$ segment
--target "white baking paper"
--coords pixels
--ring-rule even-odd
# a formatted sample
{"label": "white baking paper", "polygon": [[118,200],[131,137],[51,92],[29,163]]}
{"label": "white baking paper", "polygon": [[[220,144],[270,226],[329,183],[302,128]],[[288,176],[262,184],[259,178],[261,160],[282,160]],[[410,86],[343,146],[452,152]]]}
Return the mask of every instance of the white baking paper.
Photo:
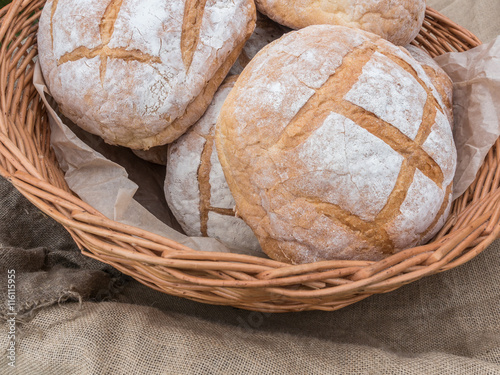
{"label": "white baking paper", "polygon": [[454,135],[458,157],[454,185],[453,199],[457,198],[463,194],[474,180],[478,171],[484,160],[486,155],[500,135],[500,35],[491,42],[462,53],[449,53],[436,57],[435,60],[451,78],[454,86],[453,95],[453,112],[455,120]]}

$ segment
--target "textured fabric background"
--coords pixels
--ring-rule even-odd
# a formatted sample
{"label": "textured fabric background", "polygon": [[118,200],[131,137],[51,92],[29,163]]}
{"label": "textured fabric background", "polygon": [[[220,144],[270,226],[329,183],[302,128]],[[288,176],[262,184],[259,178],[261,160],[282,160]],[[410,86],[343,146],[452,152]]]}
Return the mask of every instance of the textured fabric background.
{"label": "textured fabric background", "polygon": [[[16,368],[8,367],[5,349],[7,345],[6,325],[0,331],[0,374],[321,374],[500,374],[500,241],[496,242],[482,254],[460,268],[420,280],[387,294],[374,296],[336,312],[311,312],[283,314],[264,314],[225,307],[205,305],[159,293],[115,272],[107,266],[81,256],[64,229],[32,207],[5,180],[0,178],[0,278],[1,295],[5,295],[5,270],[13,267],[13,253],[18,254],[14,268],[24,271],[18,281],[18,301],[23,302],[23,293],[40,293],[35,305],[24,305],[23,323],[18,323],[16,334],[17,351]],[[500,34],[500,0],[428,0],[428,4],[474,32],[485,42]],[[57,279],[57,286],[43,284]]]}
{"label": "textured fabric background", "polygon": [[486,42],[490,41],[495,37],[500,34],[500,1],[496,0],[427,0],[427,4],[442,13],[455,22],[473,32],[481,41]]}
{"label": "textured fabric background", "polygon": [[[14,269],[19,277],[16,284],[16,304],[19,319],[29,319],[38,309],[61,301],[87,299],[93,298],[102,299],[110,296],[123,281],[120,273],[107,265],[82,255],[66,230],[56,222],[38,210],[4,179],[0,177],[0,275],[6,276],[8,270]],[[0,282],[0,296],[5,296],[7,292],[7,277],[1,277]],[[0,321],[7,318],[7,304],[1,303],[0,308]]]}

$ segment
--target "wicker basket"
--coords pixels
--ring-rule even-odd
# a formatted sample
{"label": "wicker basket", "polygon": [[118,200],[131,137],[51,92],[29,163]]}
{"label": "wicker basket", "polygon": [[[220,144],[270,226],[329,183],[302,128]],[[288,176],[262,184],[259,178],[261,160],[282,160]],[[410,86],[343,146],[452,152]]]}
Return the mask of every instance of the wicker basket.
{"label": "wicker basket", "polygon": [[[38,208],[66,227],[84,254],[109,264],[156,290],[206,303],[228,305],[251,310],[278,312],[309,310],[336,310],[361,300],[373,294],[388,292],[425,276],[457,267],[479,254],[499,236],[500,230],[500,150],[499,139],[490,151],[474,183],[453,205],[452,212],[445,226],[433,241],[426,245],[405,250],[379,262],[359,261],[326,261],[300,265],[290,265],[268,259],[235,254],[194,251],[169,239],[112,221],[84,203],[69,190],[49,144],[49,129],[46,111],[32,83],[34,64],[37,53],[36,43],[37,23],[45,0],[16,0],[0,10],[1,23],[0,30],[1,45],[0,66],[1,104],[0,125],[0,174],[5,177]],[[433,10],[428,8],[423,28],[414,42],[434,56],[453,50],[464,51],[481,44],[479,40],[469,32]]]}

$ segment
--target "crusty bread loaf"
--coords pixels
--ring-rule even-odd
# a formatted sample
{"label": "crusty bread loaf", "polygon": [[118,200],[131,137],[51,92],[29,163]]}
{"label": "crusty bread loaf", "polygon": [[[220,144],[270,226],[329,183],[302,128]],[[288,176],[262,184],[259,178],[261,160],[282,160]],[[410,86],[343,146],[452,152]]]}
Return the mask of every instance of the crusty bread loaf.
{"label": "crusty bread loaf", "polygon": [[441,67],[421,48],[411,45],[404,46],[414,59],[420,63],[440,95],[444,105],[444,110],[453,129],[454,122],[453,117],[453,83],[451,79]]}
{"label": "crusty bread loaf", "polygon": [[261,253],[259,243],[252,231],[243,220],[237,217],[234,210],[235,203],[227,184],[217,156],[215,145],[215,126],[220,109],[235,82],[235,76],[228,78],[216,93],[210,106],[202,118],[177,140],[169,145],[165,186],[165,196],[170,208],[186,233],[191,236],[208,236],[218,239],[237,252],[252,254]]}
{"label": "crusty bread loaf", "polygon": [[277,22],[294,29],[302,28],[310,25],[325,24],[332,24],[353,27],[374,33],[398,45],[405,45],[411,42],[418,33],[424,20],[426,4],[425,0],[300,0],[256,0],[257,9]]}
{"label": "crusty bread loaf", "polygon": [[84,129],[103,138],[107,143],[120,145],[135,149],[146,149],[171,142],[178,137],[204,113],[216,90],[227,74],[254,28],[256,13],[253,0],[173,0],[169,1],[151,0],[146,1],[130,0],[48,0],[41,15],[38,37],[39,57],[45,80],[62,113]]}
{"label": "crusty bread loaf", "polygon": [[258,12],[257,13],[257,20],[255,29],[251,36],[245,44],[240,55],[231,69],[229,75],[239,75],[250,61],[263,47],[277,39],[287,32],[291,31],[291,30],[275,22]]}
{"label": "crusty bread loaf", "polygon": [[376,260],[430,239],[443,224],[451,204],[452,182],[456,164],[456,152],[450,127],[439,95],[422,68],[408,53],[373,34],[341,26],[321,25],[308,27],[288,34],[261,50],[244,70],[224,104],[217,123],[216,142],[219,157],[227,181],[236,203],[237,212],[254,231],[264,251],[272,258],[291,263],[301,263],[332,259],[359,259]]}

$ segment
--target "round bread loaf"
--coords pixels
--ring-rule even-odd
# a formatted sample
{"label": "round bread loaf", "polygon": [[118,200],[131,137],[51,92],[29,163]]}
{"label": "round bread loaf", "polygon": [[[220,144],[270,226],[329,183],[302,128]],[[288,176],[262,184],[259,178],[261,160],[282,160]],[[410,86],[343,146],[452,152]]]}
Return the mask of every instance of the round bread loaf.
{"label": "round bread loaf", "polygon": [[328,0],[324,1],[310,0],[293,1],[281,0],[256,0],[257,9],[277,22],[294,29],[299,29],[310,25],[325,24],[332,24],[353,27],[374,33],[398,45],[406,45],[414,39],[420,30],[424,19],[426,4],[425,0]]}
{"label": "round bread loaf", "polygon": [[200,120],[175,142],[169,145],[165,186],[165,195],[168,204],[186,234],[193,236],[215,237],[236,252],[251,254],[261,253],[259,243],[252,231],[241,218],[236,217],[234,209],[235,203],[225,179],[217,154],[215,143],[215,126],[220,109],[234,84],[236,77],[228,78],[219,89],[207,111]]}
{"label": "round bread loaf", "polygon": [[239,75],[254,56],[264,47],[268,44],[279,38],[285,33],[291,30],[275,22],[258,12],[257,13],[257,18],[255,30],[244,46],[240,55],[230,71],[230,75]]}
{"label": "round bread loaf", "polygon": [[217,123],[216,142],[219,158],[236,204],[236,211],[254,231],[264,252],[274,259],[292,263],[304,263],[332,259],[354,259],[377,260],[430,239],[445,222],[451,203],[452,184],[456,163],[456,151],[450,127],[439,95],[422,68],[408,53],[373,34],[341,26],[319,25],[289,33],[260,51],[241,74],[223,106]]}
{"label": "round bread loaf", "polygon": [[418,47],[411,45],[404,46],[414,59],[420,63],[440,95],[444,105],[444,109],[453,130],[454,121],[453,118],[453,83],[451,79],[447,74],[425,51]]}
{"label": "round bread loaf", "polygon": [[103,138],[107,143],[144,150],[171,142],[177,138],[204,113],[218,87],[237,58],[255,26],[256,10],[252,0],[172,0],[168,1],[152,0],[48,0],[41,15],[38,36],[39,56],[43,74],[47,84],[62,113],[84,129]]}

